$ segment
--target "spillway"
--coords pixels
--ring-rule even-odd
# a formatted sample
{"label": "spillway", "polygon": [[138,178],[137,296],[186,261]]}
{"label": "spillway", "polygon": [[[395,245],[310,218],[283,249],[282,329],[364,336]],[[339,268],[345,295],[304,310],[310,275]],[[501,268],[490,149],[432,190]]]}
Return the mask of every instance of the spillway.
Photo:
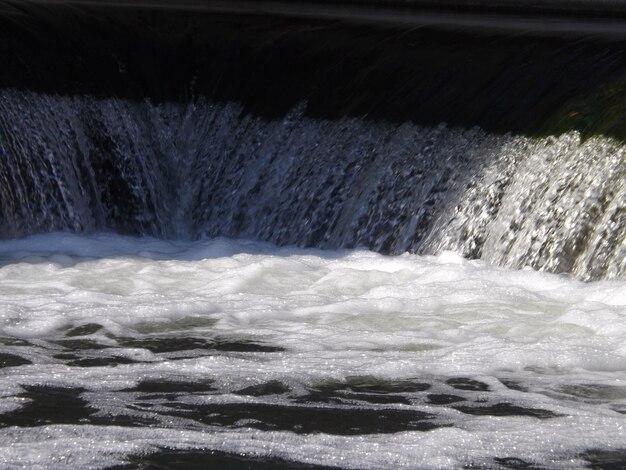
{"label": "spillway", "polygon": [[0,468],[573,468],[619,468],[626,460],[626,337],[626,7],[619,1],[371,1],[356,2],[140,1],[0,1]]}

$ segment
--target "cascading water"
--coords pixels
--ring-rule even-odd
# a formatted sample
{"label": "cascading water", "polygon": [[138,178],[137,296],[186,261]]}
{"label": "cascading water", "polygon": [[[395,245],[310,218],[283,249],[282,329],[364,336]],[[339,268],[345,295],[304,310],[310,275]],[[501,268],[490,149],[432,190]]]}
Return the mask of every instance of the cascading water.
{"label": "cascading water", "polygon": [[[465,31],[412,28],[421,24],[374,23],[369,9],[356,24],[326,18],[335,3],[323,3],[314,18],[250,14],[250,4],[233,2],[247,14],[205,12],[199,3],[183,4],[199,12],[166,11],[155,5],[136,9],[67,3],[0,1],[0,468],[503,468],[620,468],[626,460],[626,120],[626,45],[617,20],[607,22],[607,35],[599,37],[601,18],[583,19],[588,36],[561,36],[578,17],[574,13],[559,23],[555,38],[549,22],[533,34],[511,35],[496,28],[490,15],[452,23],[475,25]],[[609,3],[595,10],[578,1],[575,11],[602,13]],[[512,2],[495,0],[484,5],[510,11]],[[517,34],[525,23],[508,17]]]}
{"label": "cascading water", "polygon": [[65,98],[8,90],[1,92],[3,237],[55,230],[90,231],[106,229],[153,236],[224,236],[262,240],[280,244],[334,249],[359,246],[385,253],[436,254],[446,249],[508,267],[530,267],[555,272],[570,272],[584,279],[615,278],[626,270],[626,146],[611,138],[595,137],[583,142],[577,132],[542,139],[489,134],[476,128],[468,130],[440,126],[429,129],[411,124],[374,123],[353,118],[330,122],[305,117],[305,103],[293,109],[284,119],[268,120],[246,115],[239,105],[198,102],[184,106],[135,103],[113,99]]}

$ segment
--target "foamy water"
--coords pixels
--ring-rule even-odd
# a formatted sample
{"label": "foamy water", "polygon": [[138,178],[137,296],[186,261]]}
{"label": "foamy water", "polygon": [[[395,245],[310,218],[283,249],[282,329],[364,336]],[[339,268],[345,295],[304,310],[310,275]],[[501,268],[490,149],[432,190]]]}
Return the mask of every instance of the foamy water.
{"label": "foamy water", "polygon": [[[207,449],[254,458],[278,458],[296,462],[350,468],[436,468],[475,465],[502,466],[527,463],[555,469],[584,465],[590,451],[607,455],[626,448],[626,280],[587,283],[529,270],[509,270],[462,258],[448,251],[436,257],[411,255],[386,256],[363,250],[321,251],[221,239],[192,242],[137,239],[108,234],[89,236],[51,234],[0,242],[0,366],[0,467],[105,468],[160,449]],[[48,395],[54,403],[70,411],[56,414],[41,404]]]}

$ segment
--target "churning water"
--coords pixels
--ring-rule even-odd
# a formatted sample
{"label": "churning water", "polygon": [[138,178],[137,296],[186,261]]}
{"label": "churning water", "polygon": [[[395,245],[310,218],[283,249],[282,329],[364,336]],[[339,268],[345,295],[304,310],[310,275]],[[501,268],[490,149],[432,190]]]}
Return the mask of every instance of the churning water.
{"label": "churning water", "polygon": [[622,468],[626,459],[626,199],[626,55],[618,18],[611,22],[612,34],[596,37],[603,24],[594,19],[593,37],[580,38],[482,32],[436,31],[405,26],[352,24],[320,19],[152,10],[89,7],[90,2],[0,2],[0,468],[109,469],[162,468],[360,468]]}
{"label": "churning water", "polygon": [[292,462],[348,468],[434,468],[462,466],[572,468],[591,462],[621,461],[626,434],[626,284],[623,280],[582,283],[571,278],[527,270],[507,270],[445,252],[437,256],[387,256],[364,250],[321,251],[226,239],[189,242],[124,237],[108,234],[81,236],[56,233],[0,243],[0,341],[2,345],[0,385],[0,468],[83,468],[146,464],[177,458],[187,465],[219,458],[224,465],[242,464],[287,466]]}

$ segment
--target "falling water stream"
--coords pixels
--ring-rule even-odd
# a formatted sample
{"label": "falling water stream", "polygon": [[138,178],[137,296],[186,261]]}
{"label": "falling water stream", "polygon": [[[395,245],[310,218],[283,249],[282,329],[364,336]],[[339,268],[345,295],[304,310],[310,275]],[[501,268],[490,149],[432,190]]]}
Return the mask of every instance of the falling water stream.
{"label": "falling water stream", "polygon": [[[623,468],[626,450],[626,143],[608,112],[590,120],[594,109],[582,92],[595,86],[596,100],[619,105],[619,75],[625,66],[621,41],[560,43],[552,39],[525,39],[409,30],[370,32],[369,27],[209,15],[196,31],[192,18],[165,28],[153,11],[101,20],[51,8],[15,13],[9,1],[0,42],[6,67],[0,71],[0,468],[350,468]],[[193,34],[198,47],[173,51],[166,47]],[[126,48],[132,16],[138,50]],[[346,35],[338,54],[330,47],[337,35]],[[177,97],[168,86],[185,83]],[[549,126],[556,114],[568,124]],[[422,66],[405,59],[417,53]],[[269,67],[286,61],[285,71]],[[197,69],[183,71],[189,60]]]}

